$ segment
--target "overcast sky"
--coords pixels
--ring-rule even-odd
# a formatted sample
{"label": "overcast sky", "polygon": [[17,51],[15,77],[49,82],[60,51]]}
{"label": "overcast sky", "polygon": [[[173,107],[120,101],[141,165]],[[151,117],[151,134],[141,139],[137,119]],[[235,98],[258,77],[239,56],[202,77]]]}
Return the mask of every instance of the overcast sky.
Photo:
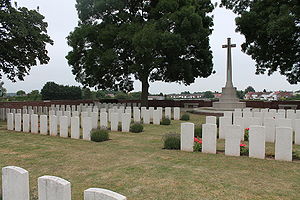
{"label": "overcast sky", "polygon": [[[226,43],[227,37],[232,37],[232,43],[237,44],[237,48],[232,49],[233,65],[233,82],[235,87],[240,90],[244,90],[247,86],[251,85],[257,90],[283,90],[294,91],[300,89],[300,84],[295,85],[291,85],[287,82],[285,77],[276,72],[273,76],[261,75],[255,75],[255,62],[247,55],[241,52],[240,45],[244,42],[244,37],[235,31],[236,26],[234,20],[236,16],[229,10],[222,8],[216,8],[213,13],[214,17],[214,31],[210,38],[210,43],[213,53],[213,57],[214,69],[216,73],[207,78],[198,78],[193,84],[186,86],[175,83],[168,83],[158,82],[150,83],[150,93],[162,93],[166,94],[175,93],[179,93],[183,91],[188,91],[192,92],[212,90],[213,91],[220,91],[225,84],[226,54],[226,49],[222,49],[221,46]],[[17,0],[19,6],[24,6],[34,10],[39,5],[40,13],[45,16],[45,19],[48,23],[48,33],[54,42],[54,46],[48,46],[50,61],[47,65],[33,67],[29,75],[24,80],[13,83],[5,78],[3,79],[4,85],[8,92],[15,92],[19,90],[23,90],[29,92],[36,89],[40,90],[46,82],[53,81],[59,84],[70,85],[81,85],[75,81],[74,76],[71,71],[71,67],[67,63],[65,57],[70,49],[67,44],[66,39],[68,35],[74,28],[77,24],[78,20],[77,12],[75,8],[75,4],[76,0]],[[141,91],[141,83],[135,80],[134,87],[135,91]]]}

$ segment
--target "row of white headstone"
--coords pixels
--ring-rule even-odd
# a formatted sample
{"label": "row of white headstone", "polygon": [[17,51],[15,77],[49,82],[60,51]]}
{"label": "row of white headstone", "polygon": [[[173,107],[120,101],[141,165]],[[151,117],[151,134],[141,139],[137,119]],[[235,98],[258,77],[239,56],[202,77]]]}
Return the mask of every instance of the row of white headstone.
{"label": "row of white headstone", "polygon": [[[276,128],[279,127],[287,127],[293,129],[291,130],[295,132],[295,137],[293,140],[296,144],[300,144],[300,118],[282,118],[278,116],[274,117],[262,117],[257,115],[251,116],[242,116],[242,117],[235,115],[235,111],[234,113],[229,112],[225,112],[224,117],[220,117],[219,122],[219,138],[224,139],[225,139],[225,135],[228,130],[226,130],[229,124],[230,125],[236,125],[240,126],[243,130],[252,126],[264,126],[266,130],[266,142],[273,142],[274,144],[276,137]],[[244,135],[241,135],[241,139],[244,140]]]}
{"label": "row of white headstone", "polygon": [[[30,198],[29,179],[29,175],[28,171],[22,168],[14,166],[9,166],[2,168],[2,200],[29,200]],[[71,200],[71,183],[68,181],[59,177],[51,176],[43,176],[38,178],[38,200]],[[96,188],[90,188],[84,191],[84,200],[125,200],[128,199],[124,196],[115,192],[106,189]]]}
{"label": "row of white headstone", "polygon": [[[71,111],[65,111],[66,116],[60,115],[57,116],[50,113],[49,120],[47,115],[40,115],[34,114],[8,113],[7,120],[7,129],[10,130],[21,131],[26,132],[39,133],[44,135],[48,135],[48,131],[51,136],[58,136],[58,126],[59,128],[59,133],[60,137],[69,137],[69,127],[71,134],[71,138],[78,139],[80,138],[80,127],[82,127],[82,131],[83,139],[90,140],[90,130],[98,128],[100,118],[100,128],[108,129],[108,123],[110,120],[110,125],[111,131],[118,131],[119,127],[119,123],[121,122],[122,132],[129,132],[130,128],[131,118],[131,109],[123,110],[118,109],[115,113],[114,110],[109,110],[109,113],[105,112],[100,112],[100,116],[98,112],[90,112],[90,116],[88,112],[81,112],[80,118],[78,111],[74,111],[71,118]],[[153,110],[147,109],[141,109],[135,108],[133,111],[133,119],[135,123],[140,123],[142,118],[144,124],[150,124],[151,119],[152,117],[153,124],[159,125],[162,118],[162,109]],[[180,108],[174,108],[174,119],[179,120],[180,116]],[[167,118],[171,118],[171,109],[166,108],[165,115]],[[55,114],[62,114],[60,110]]]}
{"label": "row of white headstone", "polygon": [[[276,127],[275,160],[292,161],[292,129],[288,127]],[[253,125],[255,126],[250,126],[249,135],[249,157],[265,159],[266,127],[262,126],[257,126]],[[206,124],[202,124],[202,152],[207,153],[216,154],[217,142],[217,131],[216,118],[210,115],[207,119]],[[234,156],[240,156],[240,151],[241,137],[244,133],[244,130],[238,125],[228,125],[224,127],[226,131],[225,138],[225,155]],[[193,151],[194,141],[194,123],[181,123],[181,150],[186,151]]]}
{"label": "row of white headstone", "polygon": [[[64,115],[69,117],[73,116],[77,116],[81,115],[82,112],[87,112],[89,116],[91,116],[93,112],[101,113],[102,112],[108,112],[110,118],[110,114],[114,112],[124,113],[125,112],[133,114],[132,113],[132,108],[130,107],[119,106],[121,107],[114,106],[113,108],[99,108],[95,106],[91,106],[84,109],[72,110],[68,109],[66,110],[63,108],[58,107],[58,109],[54,109],[50,108],[49,112],[47,107],[43,107],[45,108],[45,112],[37,112],[35,111],[31,108],[16,109],[2,108],[0,110],[0,115],[2,120],[6,119],[8,113],[12,113],[31,114],[47,115],[49,116],[53,115],[62,116]],[[159,112],[161,119],[162,117],[163,109],[165,112],[165,117],[167,118],[171,118],[172,116],[172,109],[171,107],[161,108],[163,107],[158,107],[155,109],[154,107],[149,107],[148,109],[145,107],[141,107],[141,109],[138,108],[140,107],[133,107],[133,112],[138,112],[136,111],[140,110],[140,117],[143,119],[144,115],[144,111],[149,111],[150,117],[150,121],[151,119],[152,121],[155,110]],[[178,107],[174,107],[173,110],[173,116],[175,120],[179,120],[180,116],[180,108]]]}

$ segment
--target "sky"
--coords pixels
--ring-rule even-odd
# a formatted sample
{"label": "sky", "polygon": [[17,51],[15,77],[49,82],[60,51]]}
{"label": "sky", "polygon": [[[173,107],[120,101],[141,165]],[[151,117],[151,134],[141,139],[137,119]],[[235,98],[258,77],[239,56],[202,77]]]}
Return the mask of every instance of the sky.
{"label": "sky", "polygon": [[[207,78],[197,78],[194,83],[188,86],[177,83],[170,83],[158,82],[150,83],[149,92],[153,94],[163,93],[164,94],[179,93],[185,91],[193,92],[208,91],[221,91],[221,88],[225,86],[226,74],[225,76],[226,64],[226,49],[222,49],[222,45],[226,43],[228,37],[232,38],[232,43],[238,46],[232,49],[233,81],[235,87],[239,90],[243,90],[249,86],[254,87],[256,91],[261,91],[265,89],[268,91],[282,90],[293,91],[300,90],[300,84],[292,85],[287,82],[285,77],[276,72],[272,76],[262,75],[255,75],[255,62],[247,55],[242,52],[240,46],[245,41],[244,36],[236,32],[235,18],[236,16],[232,11],[217,7],[213,12],[214,18],[214,30],[210,38],[210,43],[213,54],[214,69],[216,73]],[[67,44],[66,38],[69,34],[77,26],[78,20],[77,12],[75,6],[76,0],[17,0],[19,6],[24,6],[30,9],[36,9],[38,5],[40,13],[45,16],[45,21],[48,22],[48,33],[54,42],[53,46],[47,46],[48,54],[50,61],[47,65],[32,67],[29,75],[25,77],[24,81],[18,81],[14,83],[3,77],[4,86],[9,94],[21,90],[28,92],[35,90],[41,90],[44,84],[49,81],[53,81],[59,84],[68,85],[74,85],[81,86],[75,79],[65,57],[71,49]],[[141,81],[134,81],[134,91],[141,91]],[[220,2],[220,0],[213,0],[213,2]]]}

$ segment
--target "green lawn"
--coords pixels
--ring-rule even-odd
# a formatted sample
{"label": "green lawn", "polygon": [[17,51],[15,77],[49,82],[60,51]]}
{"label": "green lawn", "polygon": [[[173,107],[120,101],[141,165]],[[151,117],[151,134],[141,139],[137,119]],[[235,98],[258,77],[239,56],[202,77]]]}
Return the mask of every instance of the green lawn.
{"label": "green lawn", "polygon": [[[129,199],[148,200],[188,200],[211,199],[300,199],[300,161],[284,162],[267,159],[263,160],[244,157],[230,157],[220,153],[213,155],[197,152],[191,153],[174,150],[162,150],[162,137],[165,133],[174,132],[180,133],[180,121],[173,121],[171,126],[146,125],[144,133],[125,133],[115,132],[110,134],[111,141],[97,143],[86,141],[16,132],[10,132],[6,130],[6,125],[2,123],[0,134],[0,167],[15,165],[28,170],[30,174],[31,198],[37,200],[37,178],[43,175],[49,175],[58,176],[71,182],[73,200],[83,200],[83,191],[88,188],[95,187],[110,189],[124,195]],[[191,121],[197,124],[204,123],[204,116],[191,115]],[[274,144],[267,143],[267,154],[274,154]],[[218,140],[218,150],[224,150],[224,140]],[[300,146],[293,145],[294,150],[300,152]]]}

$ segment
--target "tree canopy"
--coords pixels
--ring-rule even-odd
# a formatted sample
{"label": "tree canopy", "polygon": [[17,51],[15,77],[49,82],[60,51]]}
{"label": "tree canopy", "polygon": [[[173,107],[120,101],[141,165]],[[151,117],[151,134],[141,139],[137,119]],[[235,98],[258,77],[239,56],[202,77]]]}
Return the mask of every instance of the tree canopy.
{"label": "tree canopy", "polygon": [[182,1],[174,0],[148,0],[134,1],[112,0],[77,0],[77,8],[80,21],[78,26],[68,37],[68,44],[73,48],[66,57],[69,64],[73,68],[72,72],[76,76],[76,80],[86,86],[101,89],[120,90],[127,92],[133,90],[133,77],[142,82],[142,92],[141,97],[145,106],[148,97],[149,81],[179,82],[187,85],[193,83],[196,77],[207,77],[213,72],[212,55],[209,44],[209,36],[212,31],[213,22],[212,17],[208,15],[214,8],[210,0],[201,0],[203,1],[189,0]]}
{"label": "tree canopy", "polygon": [[53,82],[47,82],[43,87],[41,91],[42,99],[45,100],[73,100],[82,99],[82,91],[80,87],[74,86],[66,86],[57,84]]}
{"label": "tree canopy", "polygon": [[244,35],[246,39],[245,43],[242,44],[242,50],[249,55],[256,61],[256,74],[263,74],[267,71],[269,75],[278,70],[282,75],[286,76],[289,83],[294,84],[300,82],[300,5],[299,0],[222,0],[221,6],[224,6],[239,15],[236,19],[237,31]]}
{"label": "tree canopy", "polygon": [[23,80],[24,76],[28,74],[32,66],[38,65],[38,60],[40,64],[47,64],[50,58],[47,55],[46,44],[53,44],[53,42],[47,34],[47,24],[44,20],[44,16],[35,10],[29,10],[24,7],[11,6],[11,0],[0,0],[0,80],[3,74],[6,74],[8,79],[15,81],[16,76],[19,80]]}
{"label": "tree canopy", "polygon": [[245,94],[247,94],[249,92],[255,92],[255,90],[252,86],[248,86],[245,90]]}

